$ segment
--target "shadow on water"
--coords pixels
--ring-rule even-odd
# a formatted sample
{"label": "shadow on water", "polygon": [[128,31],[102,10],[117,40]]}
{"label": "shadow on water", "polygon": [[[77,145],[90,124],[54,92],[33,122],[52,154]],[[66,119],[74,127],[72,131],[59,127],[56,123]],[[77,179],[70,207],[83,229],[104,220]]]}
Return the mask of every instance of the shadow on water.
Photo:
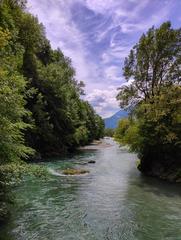
{"label": "shadow on water", "polygon": [[[155,194],[159,196],[163,196],[172,197],[181,197],[181,188],[180,183],[170,183],[163,180],[156,179],[152,177],[148,177],[143,175],[141,177],[142,179],[140,185],[144,191],[150,191],[150,190]],[[139,183],[138,184],[139,186]]]}

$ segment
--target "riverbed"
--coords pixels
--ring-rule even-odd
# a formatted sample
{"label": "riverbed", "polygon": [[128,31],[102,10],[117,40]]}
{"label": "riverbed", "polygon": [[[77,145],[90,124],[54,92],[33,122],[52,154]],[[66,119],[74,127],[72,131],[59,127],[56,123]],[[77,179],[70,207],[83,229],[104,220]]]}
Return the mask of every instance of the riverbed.
{"label": "riverbed", "polygon": [[[12,210],[12,216],[6,227],[0,230],[0,239],[3,240],[181,240],[181,184],[172,184],[149,177],[143,177],[136,168],[137,155],[131,153],[124,147],[120,147],[111,139],[103,139],[103,145],[82,149],[76,154],[72,156],[57,159],[53,159],[40,163],[48,169],[49,173],[48,177],[45,179],[30,177],[25,178],[23,182],[13,190],[15,197],[15,205]],[[74,167],[89,170],[88,174],[76,176],[65,176],[61,174],[61,170]],[[88,161],[95,161],[95,164],[89,164]]]}

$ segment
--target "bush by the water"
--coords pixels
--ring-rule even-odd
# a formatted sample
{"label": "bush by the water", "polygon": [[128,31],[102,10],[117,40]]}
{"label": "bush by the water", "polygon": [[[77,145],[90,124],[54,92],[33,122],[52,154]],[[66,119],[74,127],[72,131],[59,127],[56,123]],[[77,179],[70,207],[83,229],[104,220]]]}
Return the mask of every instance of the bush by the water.
{"label": "bush by the water", "polygon": [[109,137],[113,137],[114,133],[114,129],[110,128],[106,128],[104,131],[104,136]]}

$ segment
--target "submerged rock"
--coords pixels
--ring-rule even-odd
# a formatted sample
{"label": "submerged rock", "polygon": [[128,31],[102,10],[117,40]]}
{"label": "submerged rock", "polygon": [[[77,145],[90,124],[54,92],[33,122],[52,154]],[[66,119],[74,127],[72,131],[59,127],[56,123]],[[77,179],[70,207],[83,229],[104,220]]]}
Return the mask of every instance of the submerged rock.
{"label": "submerged rock", "polygon": [[89,173],[89,171],[84,169],[72,169],[68,168],[68,169],[63,170],[63,174],[68,175],[77,175]]}
{"label": "submerged rock", "polygon": [[97,162],[95,160],[91,160],[87,162],[91,164],[93,164]]}

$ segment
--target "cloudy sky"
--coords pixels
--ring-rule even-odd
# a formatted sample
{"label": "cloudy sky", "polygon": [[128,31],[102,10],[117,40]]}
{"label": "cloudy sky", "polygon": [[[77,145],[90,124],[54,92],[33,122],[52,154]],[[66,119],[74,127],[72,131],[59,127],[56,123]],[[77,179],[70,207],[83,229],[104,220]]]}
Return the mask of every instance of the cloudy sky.
{"label": "cloudy sky", "polygon": [[98,113],[105,117],[109,116],[116,112],[119,108],[115,98],[117,92],[117,88],[123,84],[125,80],[122,75],[122,70],[124,59],[128,54],[133,45],[137,42],[141,34],[153,25],[158,26],[164,21],[171,20],[174,27],[181,27],[181,13],[180,15],[181,4],[181,0],[28,0],[28,10],[39,18],[39,21],[43,23],[46,29],[47,36],[50,41],[53,48],[59,47],[65,55],[71,58],[76,71],[76,79],[85,81],[86,87],[86,98],[94,107]]}

